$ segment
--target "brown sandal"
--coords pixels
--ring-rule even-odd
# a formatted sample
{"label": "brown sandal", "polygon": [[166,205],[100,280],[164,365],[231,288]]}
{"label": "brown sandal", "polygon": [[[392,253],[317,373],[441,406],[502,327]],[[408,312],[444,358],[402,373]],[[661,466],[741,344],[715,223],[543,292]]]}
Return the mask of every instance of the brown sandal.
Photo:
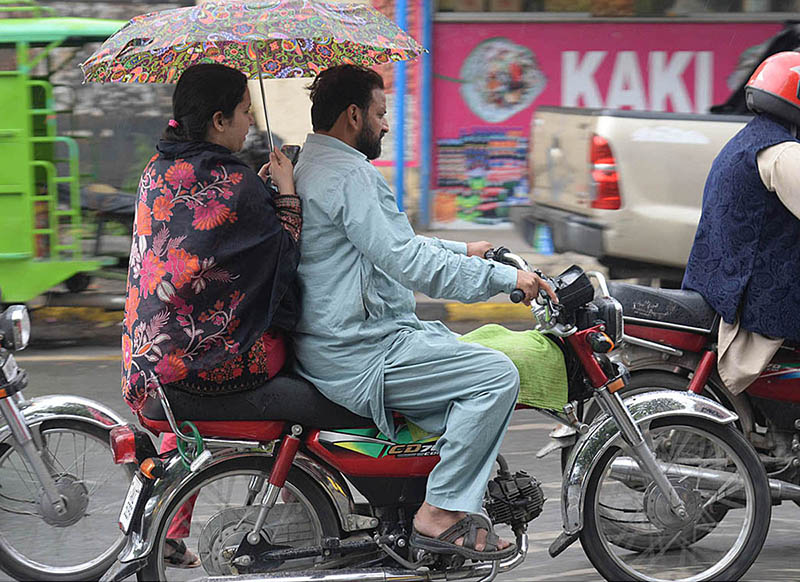
{"label": "brown sandal", "polygon": [[198,555],[188,549],[183,540],[166,538],[165,545],[172,549],[171,553],[163,557],[164,562],[167,567],[186,569],[201,567],[202,562]]}
{"label": "brown sandal", "polygon": [[[469,559],[480,561],[491,561],[504,559],[514,554],[517,550],[516,544],[512,543],[504,549],[499,549],[499,538],[492,528],[491,522],[484,516],[479,514],[469,514],[435,538],[419,534],[414,528],[409,540],[411,547],[439,554],[456,554]],[[487,536],[484,550],[475,549],[479,529],[487,530]],[[463,546],[455,543],[459,538],[463,538]]]}

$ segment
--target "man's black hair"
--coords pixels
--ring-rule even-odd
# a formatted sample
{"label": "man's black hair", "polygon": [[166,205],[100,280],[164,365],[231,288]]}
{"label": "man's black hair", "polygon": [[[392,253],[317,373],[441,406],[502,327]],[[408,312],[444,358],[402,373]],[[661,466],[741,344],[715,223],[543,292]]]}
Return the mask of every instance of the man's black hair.
{"label": "man's black hair", "polygon": [[173,117],[178,123],[177,127],[168,126],[161,137],[166,140],[179,142],[194,141],[204,141],[215,112],[221,111],[224,118],[229,119],[233,116],[236,108],[243,99],[247,84],[247,77],[237,70],[223,65],[212,63],[204,63],[188,67],[180,77],[172,97]]}
{"label": "man's black hair", "polygon": [[369,108],[373,89],[384,89],[383,79],[378,73],[370,69],[354,65],[347,64],[337,66],[324,70],[317,76],[309,87],[312,104],[311,113],[313,131],[329,131],[333,126],[341,113],[353,104],[363,110]]}

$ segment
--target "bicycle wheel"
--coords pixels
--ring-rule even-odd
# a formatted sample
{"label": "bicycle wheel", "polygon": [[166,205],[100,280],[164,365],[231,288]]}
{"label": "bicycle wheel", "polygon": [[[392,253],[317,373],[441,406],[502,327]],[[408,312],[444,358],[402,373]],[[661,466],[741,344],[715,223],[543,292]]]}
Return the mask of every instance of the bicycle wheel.
{"label": "bicycle wheel", "polygon": [[734,427],[698,418],[673,418],[654,420],[643,432],[667,477],[686,506],[688,517],[682,520],[673,513],[667,500],[651,479],[621,447],[612,447],[602,456],[589,477],[584,505],[584,526],[580,538],[585,552],[598,571],[609,580],[642,581],[670,581],[690,579],[694,582],[717,580],[736,580],[743,575],[755,560],[766,538],[771,512],[769,485],[762,466],[754,450]]}
{"label": "bicycle wheel", "polygon": [[56,580],[61,581],[97,579],[111,566],[125,541],[116,523],[134,467],[114,464],[108,440],[108,430],[78,421],[56,420],[43,423],[39,428],[43,445],[43,459],[50,469],[59,491],[66,501],[67,511],[66,516],[59,516],[52,510],[39,481],[17,450],[8,443],[0,445],[0,567],[14,578],[30,580]]}
{"label": "bicycle wheel", "polygon": [[[199,577],[236,575],[237,571],[233,564],[234,554],[244,536],[252,529],[260,509],[258,494],[272,467],[272,460],[254,457],[242,457],[225,462],[200,473],[180,489],[166,511],[166,517],[160,525],[147,566],[137,574],[140,581],[164,581],[175,582],[195,579]],[[322,537],[339,537],[338,520],[329,501],[320,487],[298,469],[292,468],[276,504],[269,512],[261,531],[268,544],[281,548],[298,548],[321,545]],[[164,559],[167,538],[182,540],[189,549],[202,559],[202,567],[197,569],[180,569],[168,567]],[[313,568],[322,558],[312,557],[271,563],[258,571],[281,571]]]}

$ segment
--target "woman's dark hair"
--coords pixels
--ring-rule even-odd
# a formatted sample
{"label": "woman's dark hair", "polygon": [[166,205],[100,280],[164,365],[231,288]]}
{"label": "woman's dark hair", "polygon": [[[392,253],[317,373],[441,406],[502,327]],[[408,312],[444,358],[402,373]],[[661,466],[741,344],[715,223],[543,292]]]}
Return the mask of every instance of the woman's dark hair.
{"label": "woman's dark hair", "polygon": [[189,67],[182,74],[173,93],[173,119],[177,122],[176,127],[168,125],[162,136],[164,140],[181,142],[190,141],[204,141],[215,112],[220,111],[226,119],[232,116],[238,104],[242,101],[247,85],[247,79],[245,75],[234,69],[223,65],[211,63],[204,63]]}
{"label": "woman's dark hair", "polygon": [[309,87],[312,104],[311,113],[313,131],[327,131],[331,129],[342,112],[353,103],[362,110],[366,110],[370,104],[373,89],[384,89],[383,79],[376,71],[359,66],[346,64],[330,68],[323,71],[317,76]]}

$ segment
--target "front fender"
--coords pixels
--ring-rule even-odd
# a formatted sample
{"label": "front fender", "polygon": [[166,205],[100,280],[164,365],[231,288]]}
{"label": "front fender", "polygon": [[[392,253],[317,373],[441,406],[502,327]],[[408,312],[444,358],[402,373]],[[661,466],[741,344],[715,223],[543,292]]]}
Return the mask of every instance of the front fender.
{"label": "front fender", "polygon": [[[28,426],[36,426],[45,421],[56,420],[69,420],[87,423],[106,429],[110,429],[121,424],[125,424],[126,420],[110,408],[96,401],[77,396],[67,395],[47,395],[24,401],[20,408]],[[12,438],[11,429],[6,423],[0,426],[0,443],[5,442]]]}
{"label": "front fender", "polygon": [[[185,467],[177,455],[173,456],[166,467],[164,475],[155,481],[148,495],[141,517],[132,524],[126,545],[118,557],[118,562],[125,563],[141,560],[149,555],[155,542],[156,535],[159,530],[163,520],[167,518],[167,509],[179,490],[192,478],[224,462],[243,457],[264,459],[273,457],[271,446],[263,449],[253,449],[245,450],[227,449],[215,451],[211,460],[207,461],[199,472],[192,472]],[[353,501],[347,486],[341,477],[333,473],[303,454],[298,452],[292,464],[305,473],[321,486],[334,507],[343,529],[347,530],[348,517],[353,513]]]}
{"label": "front fender", "polygon": [[[614,419],[606,415],[602,415],[591,425],[590,429],[576,444],[565,469],[561,497],[563,527],[566,534],[575,534],[583,528],[583,508],[585,492],[589,477],[599,459],[620,438],[619,429]],[[715,401],[692,393],[667,390],[661,390],[634,395],[622,400],[638,426],[662,417],[678,415],[697,417],[724,424],[735,422],[738,417]]]}

